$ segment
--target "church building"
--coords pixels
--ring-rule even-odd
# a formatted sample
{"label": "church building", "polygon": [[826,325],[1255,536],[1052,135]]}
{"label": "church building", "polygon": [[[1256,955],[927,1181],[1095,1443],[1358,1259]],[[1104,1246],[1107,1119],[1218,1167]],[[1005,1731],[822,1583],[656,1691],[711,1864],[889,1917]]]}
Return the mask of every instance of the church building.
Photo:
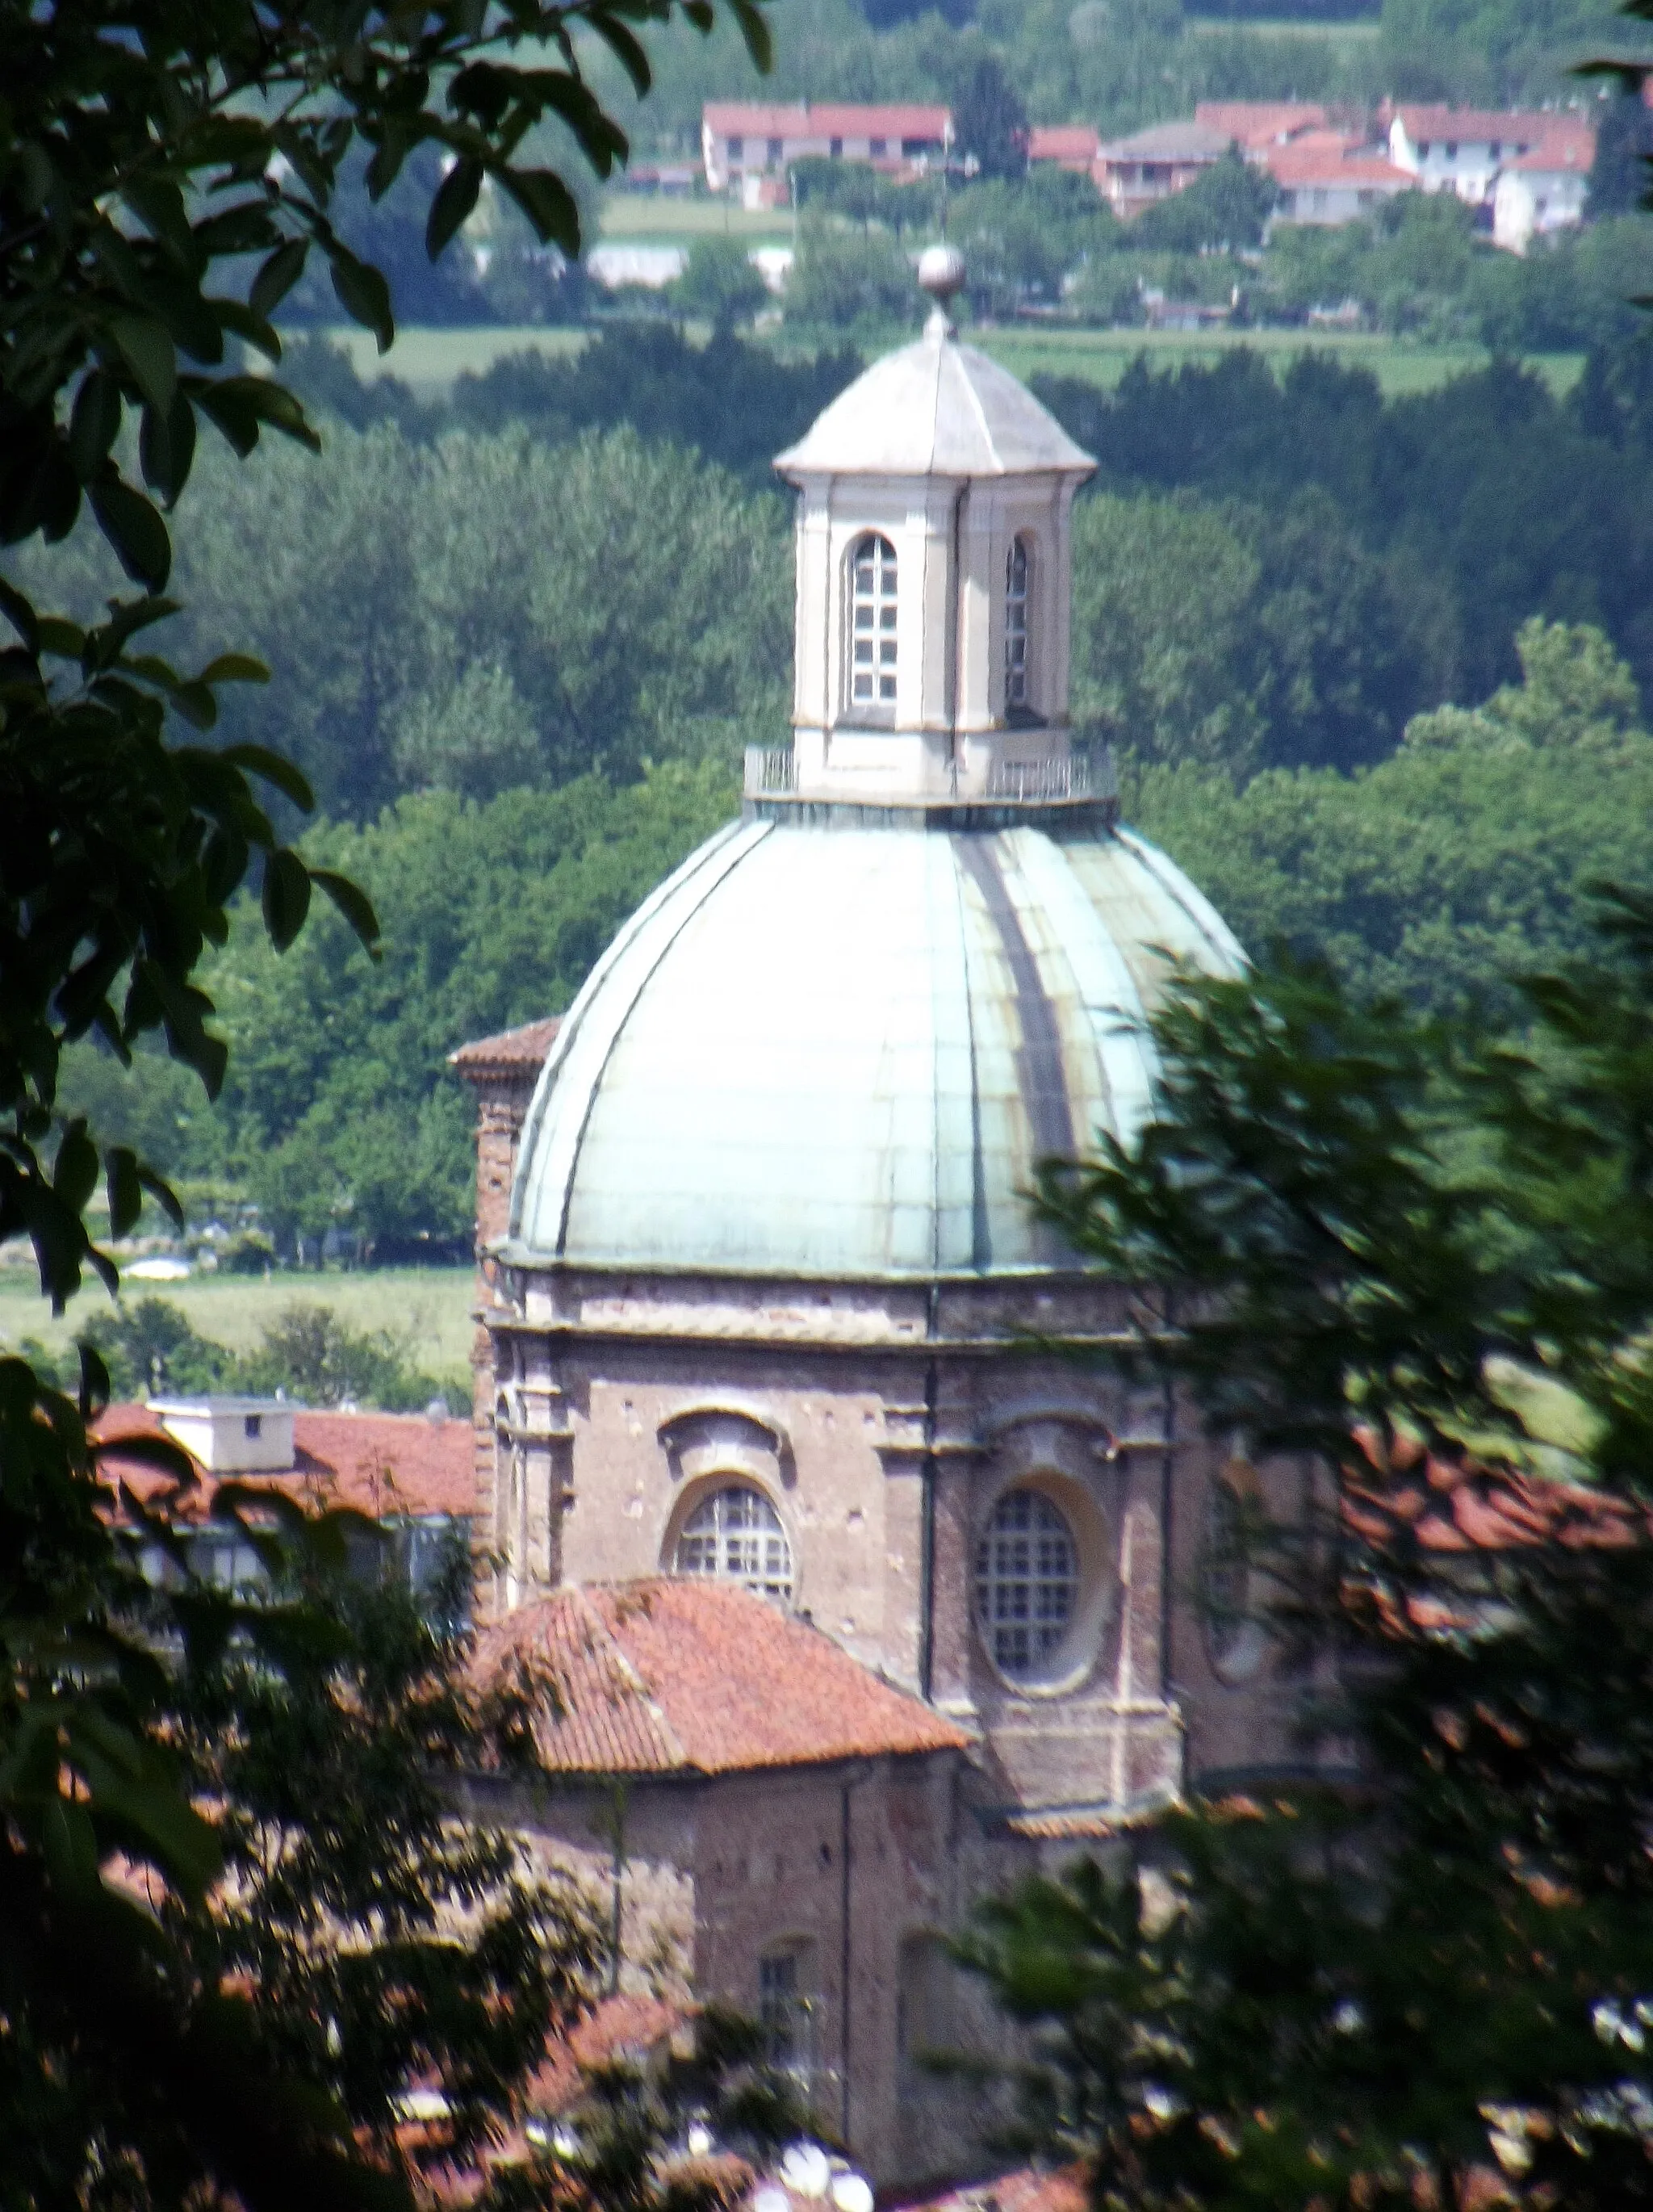
{"label": "church building", "polygon": [[[1069,744],[1070,509],[1094,463],[1012,374],[958,339],[949,311],[963,266],[935,247],[920,266],[935,307],[921,337],[867,369],[776,465],[796,494],[796,687],[791,745],[749,753],[742,814],[696,851],[621,928],[566,1015],[455,1054],[479,1093],[478,1607],[490,1651],[550,1654],[561,1698],[542,1747],[570,1784],[532,1814],[550,1843],[611,1856],[629,1972],[672,1954],[685,1982],[762,2013],[818,2093],[823,2118],[878,2180],[916,2180],[963,2161],[958,2112],[924,2101],[907,2062],[956,2027],[939,1942],[984,1889],[1119,1833],[1203,1776],[1239,1774],[1279,1748],[1286,1689],[1244,1632],[1218,1631],[1197,1601],[1205,1547],[1253,1475],[1204,1438],[1183,1407],[1073,1354],[1127,1329],[1131,1288],[1089,1271],[1035,1220],[1027,1200],[1039,1161],[1136,1134],[1152,1109],[1156,1056],[1144,1026],[1176,963],[1226,975],[1243,957],[1220,917],[1169,859],[1122,825],[1105,769]],[[624,1789],[629,1840],[614,1844],[613,1777]]]}

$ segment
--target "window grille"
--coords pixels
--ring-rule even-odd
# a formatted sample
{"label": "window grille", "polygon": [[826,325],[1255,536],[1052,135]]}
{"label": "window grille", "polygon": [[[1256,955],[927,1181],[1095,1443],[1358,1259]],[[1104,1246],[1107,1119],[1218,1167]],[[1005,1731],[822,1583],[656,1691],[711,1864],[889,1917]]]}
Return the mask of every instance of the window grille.
{"label": "window grille", "polygon": [[676,1548],[676,1571],[679,1575],[708,1577],[732,1582],[781,1603],[790,1601],[793,1579],[792,1558],[787,1536],[773,1505],[760,1492],[748,1486],[731,1484],[717,1490],[697,1504],[684,1524]]}
{"label": "window grille", "polygon": [[897,586],[896,556],[892,544],[880,534],[863,538],[855,548],[852,568],[851,611],[851,698],[854,703],[892,703],[896,699]]}
{"label": "window grille", "polygon": [[1030,561],[1026,540],[1018,535],[1012,542],[1007,553],[1005,636],[1005,689],[1006,710],[1026,708],[1029,704],[1029,602]]}
{"label": "window grille", "polygon": [[767,2062],[773,2069],[790,2074],[806,2085],[813,2071],[813,2003],[804,1985],[799,1952],[794,1948],[769,1953],[759,1960],[758,2018],[764,2037]]}
{"label": "window grille", "polygon": [[1251,1594],[1246,1510],[1231,1482],[1219,1479],[1212,1482],[1207,1496],[1202,1575],[1206,1638],[1212,1666],[1219,1673],[1240,1662],[1249,1640]]}
{"label": "window grille", "polygon": [[1067,1520],[1040,1491],[1018,1487],[1002,1495],[976,1549],[976,1595],[981,1628],[997,1665],[1012,1678],[1031,1674],[1061,1642],[1073,1617],[1079,1586],[1076,1546]]}

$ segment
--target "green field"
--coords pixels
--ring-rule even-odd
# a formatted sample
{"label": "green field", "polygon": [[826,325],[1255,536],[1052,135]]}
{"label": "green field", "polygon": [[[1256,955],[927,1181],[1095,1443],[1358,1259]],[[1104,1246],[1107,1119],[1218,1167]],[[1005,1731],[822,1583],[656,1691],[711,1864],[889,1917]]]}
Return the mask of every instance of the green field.
{"label": "green field", "polygon": [[389,355],[380,357],[373,334],[356,325],[331,328],[317,334],[348,354],[358,377],[368,381],[382,374],[393,375],[423,394],[447,388],[463,373],[484,374],[501,356],[528,351],[561,359],[581,349],[590,334],[583,329],[537,325],[446,328],[403,326]]}
{"label": "green field", "polygon": [[[1137,331],[1034,331],[1018,328],[972,332],[972,341],[1024,380],[1040,374],[1079,377],[1111,390],[1131,362],[1144,353],[1156,367],[1211,362],[1237,347],[1248,347],[1263,356],[1280,375],[1304,353],[1314,353],[1371,371],[1386,397],[1401,397],[1436,389],[1455,377],[1486,367],[1491,356],[1481,348],[1466,345],[1433,345],[1376,334],[1274,330],[1194,333]],[[1565,354],[1529,356],[1529,363],[1560,398],[1570,389],[1583,370],[1583,356]]]}
{"label": "green field", "polygon": [[[288,1306],[301,1304],[331,1306],[355,1331],[388,1331],[413,1367],[445,1377],[464,1375],[470,1363],[475,1278],[469,1267],[349,1272],[277,1272],[270,1278],[203,1275],[177,1283],[126,1283],[127,1302],[155,1295],[182,1310],[198,1334],[242,1352],[257,1348],[264,1327]],[[60,1352],[96,1313],[107,1310],[106,1293],[93,1283],[56,1319],[39,1293],[36,1278],[27,1264],[0,1266],[0,1348],[10,1352],[30,1336]]]}
{"label": "green field", "polygon": [[[1273,330],[1196,333],[1012,327],[969,331],[971,341],[1024,379],[1040,374],[1079,377],[1111,390],[1139,354],[1162,366],[1209,362],[1239,345],[1263,354],[1279,374],[1306,351],[1370,369],[1387,397],[1425,392],[1486,364],[1488,354],[1474,345],[1434,345],[1376,334]],[[566,358],[586,343],[590,332],[579,329],[526,326],[403,330],[391,354],[380,361],[370,333],[353,329],[333,330],[324,335],[349,353],[359,375],[394,374],[423,394],[442,392],[462,373],[483,374],[504,355],[535,350],[552,358]],[[1529,364],[1563,397],[1582,373],[1583,357],[1576,353],[1530,356]],[[884,339],[862,342],[861,350],[869,355],[901,342],[902,334],[892,331]],[[775,342],[786,351],[797,349],[782,331]]]}
{"label": "green field", "polygon": [[729,235],[753,243],[791,242],[793,222],[789,210],[749,212],[724,199],[672,198],[635,193],[611,192],[604,198],[600,234],[605,241],[678,243],[709,235]]}

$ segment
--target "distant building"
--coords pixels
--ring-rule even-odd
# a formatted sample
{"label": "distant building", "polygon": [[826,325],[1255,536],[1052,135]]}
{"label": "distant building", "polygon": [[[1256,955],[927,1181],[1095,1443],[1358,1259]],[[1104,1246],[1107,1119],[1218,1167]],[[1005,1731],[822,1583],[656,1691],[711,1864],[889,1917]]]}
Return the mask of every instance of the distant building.
{"label": "distant building", "polygon": [[799,104],[726,101],[706,103],[702,113],[702,162],[706,185],[714,192],[733,191],[744,197],[763,179],[782,184],[789,166],[803,159],[829,159],[869,163],[892,175],[918,174],[943,158],[953,142],[951,111],[944,106],[916,104],[869,105],[842,103]]}
{"label": "distant building", "polygon": [[1418,189],[1418,179],[1370,147],[1346,147],[1338,142],[1319,143],[1323,134],[1315,133],[1312,143],[1297,140],[1268,147],[1261,161],[1280,190],[1273,220],[1293,224],[1338,225],[1367,216],[1401,193]]}
{"label": "distant building", "polygon": [[1228,152],[1233,143],[1232,135],[1197,122],[1180,121],[1157,125],[1099,148],[1091,172],[1099,189],[1119,217],[1127,220],[1149,207],[1182,191]]}
{"label": "distant building", "polygon": [[1195,123],[1232,141],[1247,156],[1254,156],[1270,147],[1285,144],[1306,132],[1329,127],[1328,111],[1320,103],[1293,101],[1206,100],[1196,104]]}
{"label": "distant building", "polygon": [[1091,126],[1083,125],[1033,125],[1028,135],[1027,156],[1030,167],[1053,166],[1077,173],[1091,175],[1100,146],[1099,133]]}
{"label": "distant building", "polygon": [[1379,115],[1387,124],[1390,160],[1429,191],[1450,191],[1472,207],[1489,203],[1501,169],[1539,149],[1553,135],[1575,128],[1575,118],[1553,111],[1478,111],[1443,106],[1385,103]]}
{"label": "distant building", "polygon": [[[436,1401],[427,1415],[401,1415],[309,1409],[277,1400],[216,1395],[112,1405],[94,1425],[103,1474],[145,1498],[164,1491],[167,1479],[151,1464],[119,1451],[122,1438],[164,1436],[189,1453],[198,1475],[176,1510],[193,1572],[223,1589],[257,1586],[264,1574],[256,1554],[232,1525],[212,1519],[212,1503],[220,1481],[234,1480],[267,1488],[307,1507],[348,1505],[377,1522],[390,1540],[385,1556],[416,1592],[435,1591],[456,1547],[469,1548],[477,1486],[472,1425]],[[155,1544],[142,1557],[143,1570],[157,1586],[176,1572],[162,1548]]]}
{"label": "distant building", "polygon": [[1492,234],[1495,245],[1523,254],[1534,237],[1544,237],[1581,224],[1595,156],[1595,133],[1587,124],[1570,121],[1566,128],[1555,130],[1536,149],[1506,163],[1499,173],[1493,191]]}

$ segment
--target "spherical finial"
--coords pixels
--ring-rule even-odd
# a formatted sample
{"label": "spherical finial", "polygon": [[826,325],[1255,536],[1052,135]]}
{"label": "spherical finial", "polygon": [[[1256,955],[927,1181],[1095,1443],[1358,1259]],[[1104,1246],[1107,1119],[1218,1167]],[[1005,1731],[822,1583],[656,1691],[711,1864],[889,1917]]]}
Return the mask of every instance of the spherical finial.
{"label": "spherical finial", "polygon": [[967,277],[964,258],[957,247],[944,242],[926,248],[918,261],[917,279],[920,286],[935,300],[940,311],[945,315],[950,301],[963,288]]}

